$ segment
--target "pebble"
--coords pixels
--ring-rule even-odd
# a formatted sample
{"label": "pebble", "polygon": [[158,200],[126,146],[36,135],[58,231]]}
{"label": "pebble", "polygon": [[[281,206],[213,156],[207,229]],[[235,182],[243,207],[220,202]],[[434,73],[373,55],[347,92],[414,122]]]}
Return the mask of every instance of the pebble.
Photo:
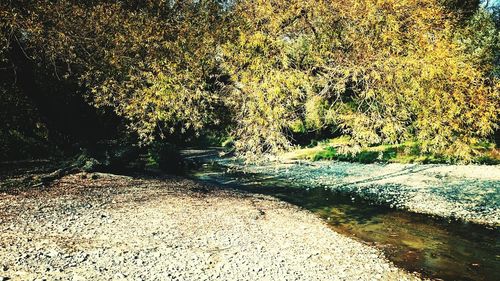
{"label": "pebble", "polygon": [[73,275],[72,279],[70,280],[75,281],[85,281],[88,280],[84,277],[79,275]]}

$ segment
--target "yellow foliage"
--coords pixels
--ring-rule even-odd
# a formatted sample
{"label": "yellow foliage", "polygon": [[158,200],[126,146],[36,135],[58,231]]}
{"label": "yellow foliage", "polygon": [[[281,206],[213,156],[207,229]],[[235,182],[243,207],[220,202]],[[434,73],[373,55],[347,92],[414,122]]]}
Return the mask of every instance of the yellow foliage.
{"label": "yellow foliage", "polygon": [[17,39],[38,62],[42,62],[62,77],[73,77],[85,88],[88,101],[98,107],[112,110],[127,120],[130,129],[146,143],[156,137],[179,131],[199,132],[208,125],[216,125],[229,114],[238,151],[250,157],[268,152],[276,153],[290,147],[290,131],[299,124],[310,130],[324,128],[339,129],[350,136],[353,144],[363,146],[385,142],[398,143],[415,138],[426,150],[467,158],[470,153],[466,147],[488,137],[497,126],[500,113],[499,81],[492,73],[494,56],[499,44],[498,33],[487,13],[480,11],[465,25],[437,0],[247,0],[222,2],[217,0],[195,1],[128,1],[84,3],[80,1],[25,1],[15,4],[0,4],[1,56],[9,50],[9,43]]}
{"label": "yellow foliage", "polygon": [[[251,143],[269,143],[269,129],[277,136],[281,147],[287,147],[287,124],[301,117],[309,127],[336,126],[352,136],[353,143],[368,145],[384,142],[397,143],[416,138],[428,150],[455,155],[464,158],[468,153],[464,148],[491,134],[498,121],[499,112],[498,80],[487,75],[492,61],[467,50],[456,35],[460,30],[456,21],[436,0],[378,0],[310,1],[304,0],[282,1],[276,0],[240,1],[235,12],[241,20],[238,45],[226,44],[225,65],[240,88],[234,93],[244,96],[235,107],[248,107],[247,103],[254,103],[252,96],[256,94],[272,97],[272,101],[256,103],[251,114],[242,109],[239,120],[241,129],[237,134],[244,143],[247,138],[261,136]],[[266,122],[251,132],[247,131],[255,115],[264,114]],[[266,111],[281,105],[287,110],[271,117]],[[269,80],[281,89],[270,96],[266,89]],[[246,145],[243,150],[253,150]]]}

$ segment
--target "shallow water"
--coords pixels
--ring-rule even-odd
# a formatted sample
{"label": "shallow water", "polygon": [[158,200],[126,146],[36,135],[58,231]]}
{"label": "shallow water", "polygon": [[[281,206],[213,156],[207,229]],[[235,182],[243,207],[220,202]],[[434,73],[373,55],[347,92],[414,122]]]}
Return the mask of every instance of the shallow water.
{"label": "shallow water", "polygon": [[392,262],[412,272],[418,272],[425,277],[437,278],[447,280],[499,280],[500,272],[500,229],[451,220],[447,220],[419,214],[412,213],[374,204],[368,200],[360,198],[355,195],[320,187],[302,186],[298,183],[286,178],[270,177],[259,174],[242,173],[217,164],[213,165],[207,164],[191,173],[197,179],[214,182],[247,191],[270,195],[312,211],[320,216],[335,230],[380,248]]}

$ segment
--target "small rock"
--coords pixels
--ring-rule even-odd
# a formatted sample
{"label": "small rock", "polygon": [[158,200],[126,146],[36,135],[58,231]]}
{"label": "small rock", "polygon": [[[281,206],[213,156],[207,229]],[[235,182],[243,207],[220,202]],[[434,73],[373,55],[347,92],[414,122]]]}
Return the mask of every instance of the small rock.
{"label": "small rock", "polygon": [[73,275],[72,280],[73,281],[86,281],[86,278],[83,277],[78,275]]}
{"label": "small rock", "polygon": [[122,273],[116,273],[114,276],[115,279],[124,279],[126,276]]}
{"label": "small rock", "polygon": [[53,250],[49,250],[47,253],[47,256],[51,258],[57,257],[59,254],[60,253],[56,250],[52,249]]}

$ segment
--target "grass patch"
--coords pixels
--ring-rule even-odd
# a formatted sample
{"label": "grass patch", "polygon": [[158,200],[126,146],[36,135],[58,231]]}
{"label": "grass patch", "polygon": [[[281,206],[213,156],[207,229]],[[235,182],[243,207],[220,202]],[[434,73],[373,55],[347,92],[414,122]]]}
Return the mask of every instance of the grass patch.
{"label": "grass patch", "polygon": [[[417,142],[406,142],[402,144],[390,145],[382,145],[364,148],[359,152],[354,154],[348,153],[342,153],[340,148],[349,144],[349,138],[345,136],[342,137],[318,142],[317,146],[298,149],[283,155],[283,159],[302,159],[314,161],[325,160],[332,160],[365,163],[402,163],[406,164],[413,163],[429,164],[440,163],[455,163],[459,161],[447,156],[424,153],[423,154]],[[472,148],[479,154],[472,161],[472,163],[493,165],[500,164],[500,150],[496,149],[494,144],[488,143],[482,143]]]}

